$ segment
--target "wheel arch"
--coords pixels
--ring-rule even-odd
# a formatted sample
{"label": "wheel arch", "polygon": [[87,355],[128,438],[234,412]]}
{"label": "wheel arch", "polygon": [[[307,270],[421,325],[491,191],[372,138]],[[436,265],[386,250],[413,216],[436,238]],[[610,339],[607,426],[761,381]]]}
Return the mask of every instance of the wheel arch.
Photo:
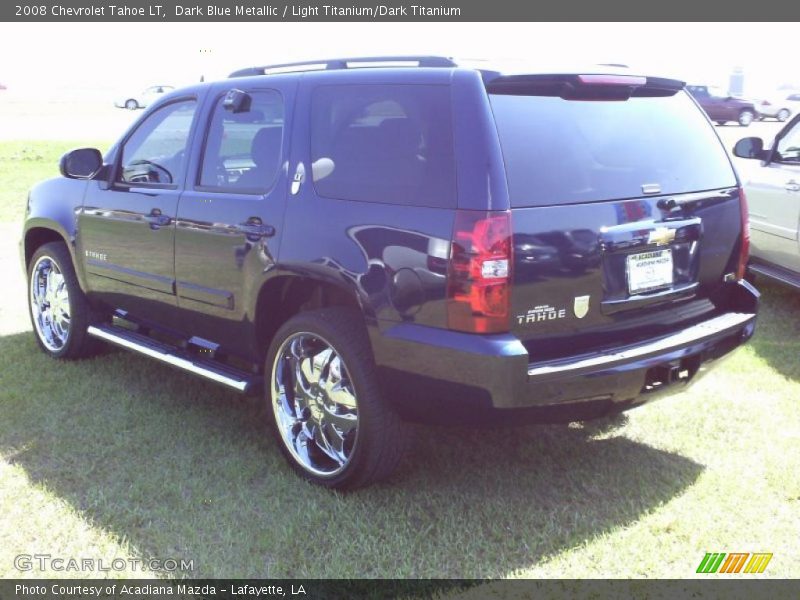
{"label": "wheel arch", "polygon": [[81,262],[77,260],[74,239],[58,222],[47,219],[30,219],[25,228],[23,239],[22,258],[24,262],[24,270],[27,274],[31,259],[36,251],[44,244],[52,242],[63,242],[66,246],[80,286],[85,292],[86,288],[84,274]]}
{"label": "wheel arch", "polygon": [[30,262],[35,252],[43,245],[52,242],[62,242],[66,244],[70,251],[74,266],[74,253],[70,247],[65,232],[55,225],[44,225],[38,224],[27,228],[24,235],[24,263],[26,270],[30,266]]}
{"label": "wheel arch", "polygon": [[263,357],[276,332],[288,320],[301,312],[317,309],[335,307],[344,307],[352,309],[362,316],[365,326],[374,322],[375,316],[366,306],[355,289],[342,282],[335,282],[322,278],[303,276],[296,274],[283,273],[274,276],[262,284],[257,295],[254,308],[255,340],[259,354]]}

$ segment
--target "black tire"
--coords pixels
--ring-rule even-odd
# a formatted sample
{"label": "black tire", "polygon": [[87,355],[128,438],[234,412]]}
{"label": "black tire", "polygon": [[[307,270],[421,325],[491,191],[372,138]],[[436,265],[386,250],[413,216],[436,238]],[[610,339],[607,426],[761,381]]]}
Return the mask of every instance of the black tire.
{"label": "black tire", "polygon": [[129,110],[135,110],[139,107],[138,102],[134,99],[128,99],[125,103],[125,108]]}
{"label": "black tire", "polygon": [[752,111],[745,109],[740,112],[738,118],[738,122],[740,126],[746,127],[750,125],[754,119],[755,115]]}
{"label": "black tire", "polygon": [[728,122],[726,121],[716,121],[717,125],[719,126],[723,126]]}
{"label": "black tire", "polygon": [[[88,336],[87,329],[97,318],[79,285],[67,246],[62,242],[51,242],[40,246],[33,255],[28,266],[27,279],[27,292],[29,312],[35,338],[41,350],[55,359],[78,359],[92,356],[102,345],[98,339]],[[69,326],[65,341],[59,348],[49,347],[42,338],[41,328],[34,314],[32,287],[32,278],[34,270],[39,263],[48,259],[54,263],[63,277],[69,308]]]}
{"label": "black tire", "polygon": [[[267,417],[282,453],[295,471],[302,477],[324,487],[343,490],[361,487],[386,479],[396,470],[408,448],[409,437],[408,428],[385,399],[378,381],[375,365],[365,326],[359,312],[346,308],[331,308],[300,313],[285,323],[276,334],[268,350],[265,367],[265,394]],[[357,425],[347,460],[343,465],[338,465],[339,472],[327,474],[312,473],[289,449],[290,441],[284,439],[278,422],[281,402],[280,387],[275,384],[277,371],[282,368],[289,370],[286,344],[300,336],[318,336],[323,347],[330,347],[340,359],[348,386],[354,390],[353,396],[357,403]],[[316,452],[323,460],[327,458],[306,435],[307,447]],[[309,409],[305,409],[305,419],[311,422]],[[293,431],[302,428],[298,425]]]}

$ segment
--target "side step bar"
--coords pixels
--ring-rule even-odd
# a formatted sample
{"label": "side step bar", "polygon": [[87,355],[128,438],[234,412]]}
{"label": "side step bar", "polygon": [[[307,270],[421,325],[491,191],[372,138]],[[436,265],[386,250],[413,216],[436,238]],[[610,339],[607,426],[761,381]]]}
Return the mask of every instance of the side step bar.
{"label": "side step bar", "polygon": [[213,361],[199,359],[188,355],[178,348],[133,331],[111,325],[92,325],[87,330],[88,334],[129,350],[132,350],[180,369],[219,383],[243,393],[254,392],[261,385],[261,377]]}
{"label": "side step bar", "polygon": [[751,263],[748,267],[749,270],[759,275],[762,275],[793,287],[800,289],[800,274],[798,274],[783,268],[763,263]]}

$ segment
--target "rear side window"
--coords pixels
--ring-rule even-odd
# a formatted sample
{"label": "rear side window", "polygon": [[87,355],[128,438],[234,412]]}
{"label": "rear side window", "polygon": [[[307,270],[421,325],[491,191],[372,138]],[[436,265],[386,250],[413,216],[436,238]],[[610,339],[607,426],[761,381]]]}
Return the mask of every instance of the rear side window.
{"label": "rear side window", "polygon": [[734,173],[723,148],[704,115],[683,91],[671,96],[633,97],[624,101],[591,101],[565,100],[560,97],[489,95],[498,129],[507,175],[512,206],[518,207],[576,203],[640,197],[644,195],[643,186],[658,186],[664,195],[714,189],[736,185]]}
{"label": "rear side window", "polygon": [[413,85],[333,85],[319,87],[313,92],[311,138],[312,174],[316,191],[321,196],[346,200],[435,207],[455,207],[455,181],[449,88],[445,86]]}
{"label": "rear side window", "polygon": [[284,118],[283,102],[280,94],[275,90],[250,91],[247,110],[233,112],[224,108],[222,97],[218,99],[209,127],[200,174],[200,186],[206,189],[244,193],[263,193],[271,188],[277,174],[281,158]]}

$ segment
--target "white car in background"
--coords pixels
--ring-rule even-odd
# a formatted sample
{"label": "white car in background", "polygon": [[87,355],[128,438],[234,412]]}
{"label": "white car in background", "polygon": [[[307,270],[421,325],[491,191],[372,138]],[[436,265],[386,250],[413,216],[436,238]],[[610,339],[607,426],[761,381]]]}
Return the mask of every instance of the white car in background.
{"label": "white car in background", "polygon": [[750,215],[751,242],[749,272],[764,275],[800,289],[800,114],[785,125],[768,148],[760,137],[741,138],[732,151],[736,157],[752,160],[740,161],[737,165],[746,194]]}
{"label": "white car in background", "polygon": [[138,94],[117,97],[114,103],[116,107],[132,110],[139,108],[145,108],[161,96],[174,90],[175,86],[165,85],[156,85],[147,88]]}
{"label": "white car in background", "polygon": [[800,112],[800,93],[796,92],[792,92],[784,95],[760,100],[755,103],[756,109],[759,114],[759,119],[770,118],[774,118],[781,122],[787,121],[792,116]]}

